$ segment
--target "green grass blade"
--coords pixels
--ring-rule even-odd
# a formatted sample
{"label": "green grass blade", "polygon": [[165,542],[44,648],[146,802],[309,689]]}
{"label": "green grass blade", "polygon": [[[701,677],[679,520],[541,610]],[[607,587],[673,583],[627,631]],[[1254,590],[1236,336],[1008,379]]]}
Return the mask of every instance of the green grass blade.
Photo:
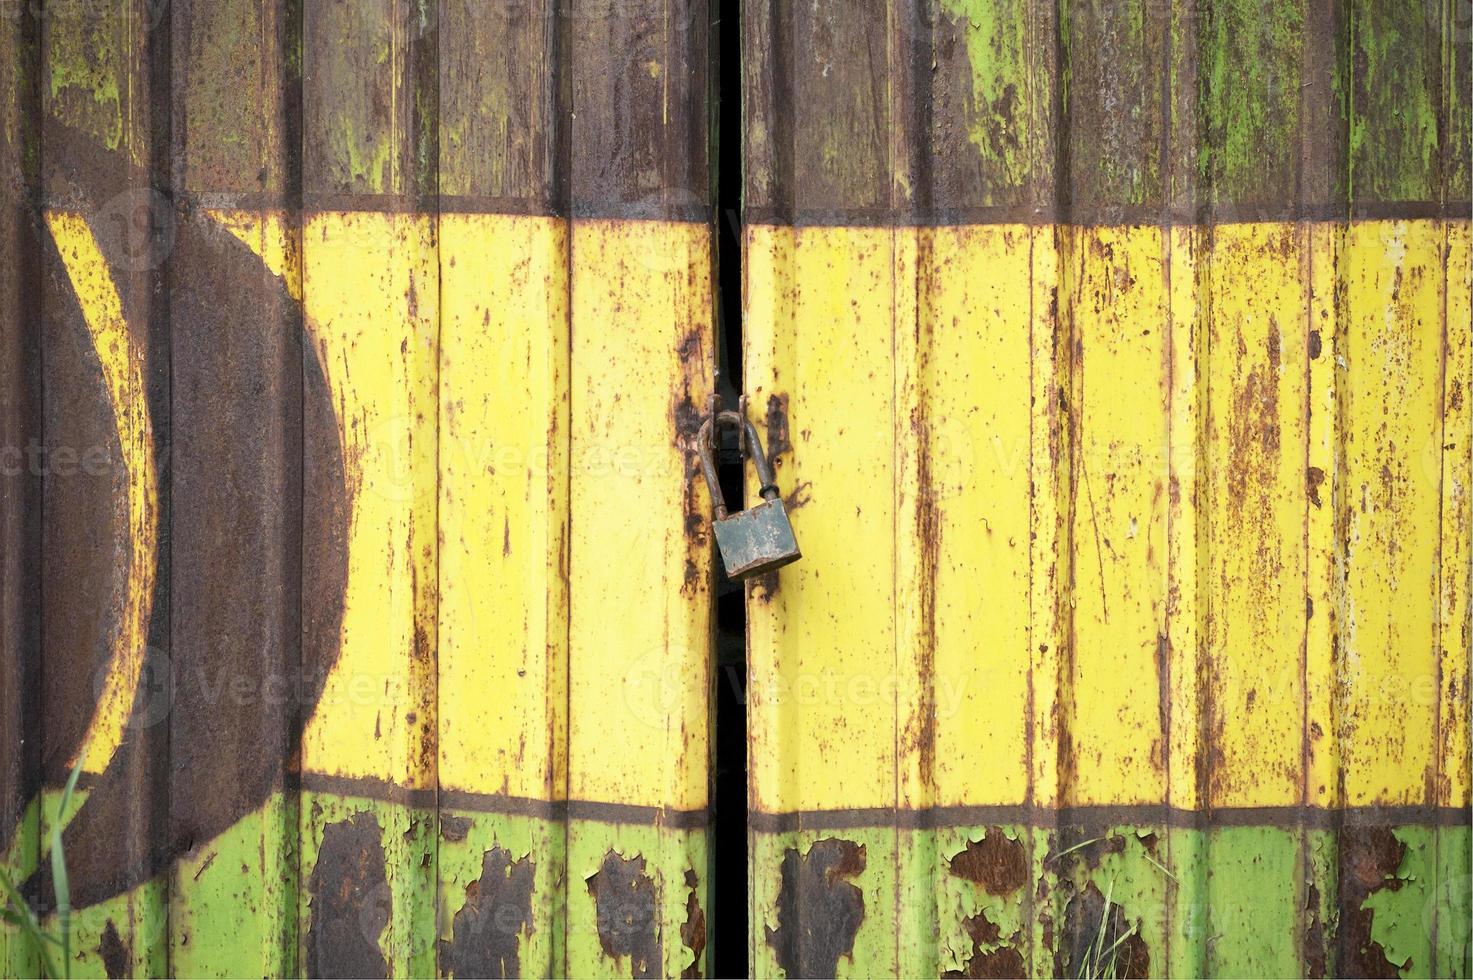
{"label": "green grass blade", "polygon": [[46,942],[56,943],[55,938],[44,932],[30,907],[3,868],[0,868],[0,887],[3,887],[7,904],[7,910],[16,921],[23,934],[29,938],[35,949],[41,965],[42,972],[48,977],[54,977],[58,975],[46,947]]}
{"label": "green grass blade", "polygon": [[57,902],[58,922],[63,960],[64,977],[71,978],[71,943],[70,930],[71,908],[69,883],[62,841],[62,822],[68,810],[86,755],[86,746],[83,746],[70,773],[58,806],[56,817],[51,826],[51,861],[54,889]]}
{"label": "green grass blade", "polygon": [[1098,842],[1101,838],[1096,837],[1078,843],[1069,847],[1053,856],[1053,860],[1057,860],[1073,852]]}
{"label": "green grass blade", "polygon": [[1143,855],[1148,862],[1155,866],[1174,882],[1178,882],[1177,877],[1163,864],[1155,859],[1148,853],[1143,853]]}

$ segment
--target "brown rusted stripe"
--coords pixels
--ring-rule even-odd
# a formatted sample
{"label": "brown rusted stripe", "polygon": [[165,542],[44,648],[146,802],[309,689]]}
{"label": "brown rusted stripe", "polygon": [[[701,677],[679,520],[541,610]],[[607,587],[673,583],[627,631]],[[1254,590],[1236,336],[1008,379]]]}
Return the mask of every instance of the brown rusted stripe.
{"label": "brown rusted stripe", "polygon": [[176,36],[173,65],[175,151],[173,177],[175,195],[260,193],[277,199],[299,193],[300,185],[300,82],[301,0],[274,0],[270,3],[214,2],[171,0],[167,9]]}
{"label": "brown rusted stripe", "polygon": [[[1275,207],[1239,207],[1228,213],[1204,205],[1192,209],[1119,207],[1096,212],[1041,206],[954,208],[877,208],[799,209],[789,214],[774,208],[749,207],[742,213],[745,223],[788,225],[803,227],[936,227],[1003,224],[1045,225],[1067,223],[1077,227],[1153,226],[1160,227],[1193,227],[1209,223],[1379,220],[1468,219],[1473,206],[1467,199],[1442,201],[1369,202]],[[305,214],[329,212],[361,212],[407,214],[493,214],[569,217],[569,209],[509,198],[446,195],[439,198],[439,205],[399,195],[343,193],[307,193]],[[303,202],[290,194],[181,191],[170,196],[181,211],[204,209],[298,211]],[[706,206],[676,207],[645,203],[599,207],[581,203],[571,216],[588,219],[657,220],[703,223],[711,219]],[[33,209],[74,207],[71,194],[34,196]]]}
{"label": "brown rusted stripe", "polygon": [[562,208],[566,192],[566,158],[559,144],[568,125],[566,93],[561,88],[564,18],[581,15],[583,6],[549,0],[506,0],[492,4],[477,0],[443,0],[437,13],[440,42],[440,193],[457,200],[498,202],[486,208],[443,205],[449,210],[484,210],[494,213],[551,213]]}
{"label": "brown rusted stripe", "polygon": [[887,0],[868,0],[840,5],[798,3],[791,0],[758,0],[745,6],[745,112],[746,154],[745,203],[752,210],[790,216],[807,210],[884,209],[894,204],[891,140],[904,147],[912,142],[904,131],[909,107],[902,93],[893,102]]}
{"label": "brown rusted stripe", "polygon": [[1023,805],[938,807],[919,810],[863,808],[775,813],[750,812],[749,827],[760,832],[777,833],[804,830],[840,830],[887,827],[921,829],[963,826],[1008,825],[1049,828],[1072,826],[1163,826],[1197,829],[1239,826],[1303,827],[1325,829],[1342,826],[1381,825],[1465,826],[1473,822],[1473,810],[1466,808],[1411,806],[1343,808],[1278,807],[1224,808],[1208,811],[1189,810],[1161,805],[1148,804],[1124,806],[1092,806],[1051,809]]}
{"label": "brown rusted stripe", "polygon": [[42,445],[39,310],[42,251],[29,201],[38,191],[40,107],[39,20],[28,13],[0,22],[0,62],[13,67],[0,76],[0,251],[9,257],[0,276],[0,743],[10,748],[0,758],[0,842],[7,839],[39,782],[41,739],[34,736],[40,725],[40,665],[36,655],[40,645],[41,461],[34,452]]}
{"label": "brown rusted stripe", "polygon": [[302,182],[305,196],[342,193],[385,195],[431,208],[438,191],[438,28],[424,4],[305,3],[303,22],[304,77]]}
{"label": "brown rusted stripe", "polygon": [[412,807],[433,808],[438,800],[441,810],[524,816],[556,821],[570,819],[597,822],[669,827],[679,829],[699,829],[709,825],[710,815],[708,810],[680,810],[660,807],[585,800],[552,801],[506,795],[453,790],[409,789],[381,780],[338,776],[310,772],[302,775],[302,788],[312,792],[385,801]]}
{"label": "brown rusted stripe", "polygon": [[[763,0],[745,10],[745,200],[750,220],[787,224],[945,224],[978,212],[997,220],[1097,224],[1262,220],[1372,215],[1405,202],[1462,203],[1442,213],[1465,216],[1468,208],[1467,44],[1446,44],[1438,6],[1401,5],[1394,11],[1368,0],[1276,5],[1048,2],[1016,0],[994,3],[980,22],[938,0],[875,0],[839,6]],[[1456,94],[1439,104],[1444,87]]]}
{"label": "brown rusted stripe", "polygon": [[569,143],[572,208],[578,216],[709,217],[712,184],[709,169],[709,0],[592,0],[559,7],[564,21],[571,98]]}

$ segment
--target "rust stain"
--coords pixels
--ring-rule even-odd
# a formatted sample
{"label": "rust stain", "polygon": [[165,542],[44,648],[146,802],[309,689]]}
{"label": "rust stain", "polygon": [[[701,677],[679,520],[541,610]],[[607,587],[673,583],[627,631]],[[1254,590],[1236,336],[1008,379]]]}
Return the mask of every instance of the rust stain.
{"label": "rust stain", "polygon": [[703,977],[703,959],[707,941],[706,920],[699,901],[699,877],[693,869],[688,869],[685,873],[685,884],[689,891],[686,907],[686,919],[680,928],[680,934],[683,945],[693,953],[692,962],[683,969],[681,976],[686,980]]}
{"label": "rust stain", "polygon": [[1023,887],[1028,880],[1028,863],[1023,844],[1020,840],[1009,838],[1000,828],[990,827],[980,841],[969,841],[965,848],[950,858],[950,874],[979,884],[991,895],[1006,896]]}
{"label": "rust stain", "polygon": [[781,580],[776,570],[755,576],[748,580],[751,584],[750,596],[753,600],[768,604],[780,592]]}
{"label": "rust stain", "polygon": [[1016,978],[1026,975],[1026,968],[1022,955],[1016,946],[1021,934],[1016,932],[1007,942],[1015,945],[999,945],[1001,937],[999,927],[989,919],[984,909],[976,915],[964,920],[962,924],[973,945],[972,953],[963,969],[944,972],[943,978]]}
{"label": "rust stain", "polygon": [[1319,467],[1312,466],[1307,469],[1307,487],[1309,498],[1316,508],[1322,507],[1322,501],[1320,495],[1320,489],[1326,478],[1324,470]]}
{"label": "rust stain", "polygon": [[453,919],[451,941],[440,943],[442,964],[447,971],[456,977],[516,977],[522,974],[519,956],[519,937],[524,931],[530,935],[534,928],[531,906],[536,867],[530,855],[514,861],[510,852],[499,847],[484,852],[481,876],[466,886],[466,902]]}
{"label": "rust stain", "polygon": [[605,855],[599,870],[585,880],[595,903],[598,936],[604,955],[616,960],[628,957],[631,979],[656,978],[662,974],[662,944],[657,916],[658,903],[655,883],[646,870],[646,861],[641,854],[628,859],[612,850]]}
{"label": "rust stain", "polygon": [[775,469],[782,465],[780,456],[791,453],[793,446],[791,442],[787,410],[789,397],[785,394],[770,394],[768,400],[765,421],[765,447],[770,461]]}
{"label": "rust stain", "polygon": [[1324,928],[1320,913],[1320,894],[1316,885],[1310,881],[1307,892],[1302,954],[1306,977],[1312,980],[1318,980],[1327,976],[1327,961]]}
{"label": "rust stain", "polygon": [[1340,912],[1340,947],[1337,971],[1340,975],[1370,978],[1396,978],[1413,965],[1411,959],[1400,965],[1390,963],[1383,946],[1372,938],[1374,910],[1363,907],[1372,894],[1384,890],[1399,890],[1403,881],[1396,875],[1406,853],[1406,847],[1387,826],[1374,827],[1346,827],[1341,830],[1339,842]]}
{"label": "rust stain", "polygon": [[472,824],[470,819],[442,813],[440,821],[441,836],[443,840],[454,843],[463,842],[467,837]]}
{"label": "rust stain", "polygon": [[783,498],[785,507],[790,514],[811,502],[812,496],[812,481],[802,481],[796,485],[790,493]]}
{"label": "rust stain", "polygon": [[[1281,341],[1278,323],[1271,316],[1266,345],[1266,362],[1254,365],[1234,395],[1234,404],[1228,423],[1230,450],[1230,462],[1226,469],[1227,501],[1235,522],[1241,525],[1245,514],[1255,513],[1261,508],[1266,488],[1274,486],[1274,470],[1280,447],[1278,372],[1280,365]],[[1249,359],[1249,350],[1240,333],[1236,339],[1237,356],[1241,362]]]}
{"label": "rust stain", "polygon": [[686,332],[676,350],[678,356],[682,363],[689,364],[693,363],[698,365],[704,363],[701,357],[703,351],[702,332],[699,327]]}
{"label": "rust stain", "polygon": [[795,848],[786,848],[782,862],[777,906],[778,928],[766,928],[766,939],[787,977],[833,977],[840,957],[852,957],[855,938],[866,913],[863,892],[851,881],[866,869],[866,851],[864,845],[836,837],[816,840],[804,855]]}
{"label": "rust stain", "polygon": [[704,416],[700,408],[693,402],[689,390],[685,390],[672,402],[671,415],[676,435],[675,446],[692,456],[697,449],[696,438],[704,421]]}
{"label": "rust stain", "polygon": [[107,976],[111,980],[128,976],[129,951],[121,938],[114,921],[109,917],[101,936],[98,951]]}
{"label": "rust stain", "polygon": [[[696,439],[705,418],[693,401],[688,388],[671,404],[671,418],[675,433],[674,444],[684,455],[685,474],[683,508],[684,516],[683,531],[687,547],[687,563],[682,591],[692,596],[699,583],[691,556],[708,547],[708,528],[711,517],[697,502],[697,483],[703,483]],[[709,501],[707,507],[714,506],[715,501]]]}
{"label": "rust stain", "polygon": [[942,531],[942,525],[935,484],[931,470],[932,456],[929,421],[918,406],[912,414],[910,427],[915,438],[917,466],[916,539],[920,546],[918,577],[918,594],[920,609],[920,638],[916,668],[919,675],[918,704],[906,727],[907,740],[916,750],[921,780],[926,786],[934,785],[936,727],[935,683],[936,599]]}
{"label": "rust stain", "polygon": [[382,897],[387,894],[386,869],[379,822],[372,812],[359,812],[348,819],[326,825],[322,842],[308,885],[312,912],[307,937],[307,974],[313,977],[388,977],[388,966],[378,940],[389,924],[390,906]]}

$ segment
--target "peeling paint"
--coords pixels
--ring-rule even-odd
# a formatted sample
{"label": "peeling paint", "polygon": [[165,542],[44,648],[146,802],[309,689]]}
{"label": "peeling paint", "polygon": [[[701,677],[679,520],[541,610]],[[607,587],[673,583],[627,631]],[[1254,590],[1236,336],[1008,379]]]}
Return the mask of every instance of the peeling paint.
{"label": "peeling paint", "polygon": [[815,841],[804,854],[791,847],[785,850],[780,871],[781,883],[776,905],[778,927],[766,929],[766,941],[776,952],[778,963],[789,977],[834,977],[840,959],[852,955],[856,935],[865,917],[865,897],[854,881],[866,870],[866,847],[840,838],[826,838]]}
{"label": "peeling paint", "polygon": [[658,908],[658,896],[655,882],[647,872],[645,859],[641,854],[627,858],[611,850],[606,855],[598,871],[587,878],[586,885],[596,904],[598,936],[604,955],[616,961],[628,960],[627,967],[633,980],[656,977],[663,974],[663,947]]}

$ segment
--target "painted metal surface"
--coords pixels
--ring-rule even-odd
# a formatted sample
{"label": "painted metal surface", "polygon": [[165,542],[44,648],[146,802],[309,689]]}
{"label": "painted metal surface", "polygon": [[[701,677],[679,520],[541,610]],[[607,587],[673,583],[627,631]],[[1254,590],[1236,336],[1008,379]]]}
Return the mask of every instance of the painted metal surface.
{"label": "painted metal surface", "polygon": [[[0,307],[4,484],[0,678],[0,857],[44,909],[53,898],[43,829],[61,818],[74,902],[75,975],[702,975],[706,972],[708,719],[711,551],[692,437],[714,375],[704,4],[492,4],[403,0],[112,1],[7,5],[0,18],[4,268]],[[30,975],[39,965],[23,937],[0,932],[0,973]],[[76,757],[85,760],[80,803],[58,816],[55,789]]]}
{"label": "painted metal surface", "polygon": [[[748,585],[751,966],[758,975],[1469,975],[1470,370],[1470,24],[1461,3],[1016,0],[745,3],[745,381],[806,557]],[[60,0],[0,9],[0,858],[47,904],[46,826],[61,818],[76,902],[77,975],[703,975],[709,959],[708,785],[712,544],[694,440],[714,372],[708,71],[712,11],[704,1]],[[19,935],[0,931],[0,970],[29,975],[38,965]],[[87,774],[72,812],[56,815],[56,788],[78,758]]]}
{"label": "painted metal surface", "polygon": [[806,559],[748,588],[752,966],[757,975],[1466,976],[1469,972],[1469,319],[1469,25],[1456,3],[874,2],[746,5],[745,392],[768,413],[768,438]]}

